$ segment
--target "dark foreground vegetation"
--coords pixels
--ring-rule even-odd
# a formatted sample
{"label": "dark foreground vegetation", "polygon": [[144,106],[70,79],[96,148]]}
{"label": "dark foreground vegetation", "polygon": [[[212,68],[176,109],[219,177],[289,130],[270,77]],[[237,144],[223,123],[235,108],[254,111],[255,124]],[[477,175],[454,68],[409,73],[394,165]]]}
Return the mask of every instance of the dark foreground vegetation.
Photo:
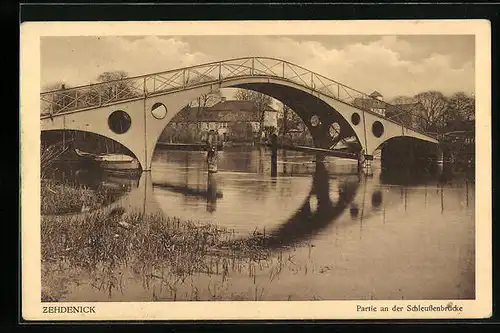
{"label": "dark foreground vegetation", "polygon": [[[260,245],[263,240],[262,234],[255,233],[245,240],[238,240],[234,232],[209,224],[200,224],[156,214],[127,213],[121,206],[105,212],[98,211],[76,216],[42,216],[41,226],[42,262],[42,301],[63,301],[71,288],[81,283],[89,283],[94,289],[107,294],[111,300],[114,293],[122,293],[127,283],[124,275],[132,274],[132,278],[142,280],[143,287],[149,290],[152,285],[159,285],[159,289],[152,288],[151,300],[159,300],[162,288],[168,291],[168,300],[224,299],[239,299],[234,295],[225,295],[209,282],[205,290],[200,290],[200,283],[187,283],[187,279],[195,276],[216,277],[220,284],[225,282],[231,273],[242,273],[255,281],[256,268],[269,267],[272,261],[270,252]],[[256,289],[252,296],[239,297],[243,299],[259,299],[259,293]],[[271,279],[277,274],[278,268],[270,272]],[[182,296],[177,294],[178,288],[184,292]],[[283,263],[278,264],[281,268]]]}

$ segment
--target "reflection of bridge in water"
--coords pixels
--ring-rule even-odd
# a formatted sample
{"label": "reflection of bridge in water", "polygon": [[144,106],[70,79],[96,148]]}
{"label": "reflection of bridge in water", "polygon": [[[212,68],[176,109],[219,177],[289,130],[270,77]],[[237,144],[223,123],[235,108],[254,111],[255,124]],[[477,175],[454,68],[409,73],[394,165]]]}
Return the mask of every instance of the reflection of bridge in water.
{"label": "reflection of bridge in water", "polygon": [[[268,231],[264,236],[261,244],[253,244],[259,245],[268,249],[275,249],[292,245],[298,242],[303,241],[317,234],[332,223],[341,216],[344,211],[348,208],[355,198],[357,190],[359,186],[359,179],[357,176],[349,178],[339,184],[338,191],[338,198],[332,199],[330,195],[330,178],[323,162],[316,161],[316,169],[313,175],[313,183],[309,194],[306,198],[303,203],[289,219],[273,230]],[[252,239],[246,240],[252,242]]]}

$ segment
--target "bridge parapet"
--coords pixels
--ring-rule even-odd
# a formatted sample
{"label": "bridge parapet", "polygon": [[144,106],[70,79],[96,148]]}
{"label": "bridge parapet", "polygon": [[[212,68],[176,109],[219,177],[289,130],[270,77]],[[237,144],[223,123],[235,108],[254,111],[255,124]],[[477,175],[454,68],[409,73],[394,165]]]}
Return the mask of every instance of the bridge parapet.
{"label": "bridge parapet", "polygon": [[[252,77],[275,78],[286,81],[290,81],[308,89],[313,93],[325,95],[329,97],[380,117],[388,121],[428,136],[435,137],[429,134],[409,127],[402,123],[389,118],[385,118],[354,101],[360,100],[370,100],[375,99],[364,93],[302,67],[280,59],[261,57],[245,57],[215,62],[178,69],[117,80],[40,93],[41,111],[41,118],[52,117],[59,114],[104,106],[120,102],[144,98],[148,96],[166,94],[211,84],[217,84],[237,78]],[[376,100],[386,107],[391,106],[398,111],[398,107],[383,101]]]}

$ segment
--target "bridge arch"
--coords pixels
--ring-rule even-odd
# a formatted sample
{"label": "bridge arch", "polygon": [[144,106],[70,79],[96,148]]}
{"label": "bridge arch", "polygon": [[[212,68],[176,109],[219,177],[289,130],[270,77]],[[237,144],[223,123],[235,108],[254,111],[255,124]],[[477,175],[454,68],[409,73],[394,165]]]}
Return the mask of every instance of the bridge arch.
{"label": "bridge arch", "polygon": [[[307,127],[313,138],[316,147],[327,149],[331,147],[340,140],[347,137],[355,136],[358,141],[361,142],[359,136],[363,133],[359,133],[354,129],[355,125],[346,117],[352,118],[353,114],[360,115],[356,112],[344,114],[339,112],[320,94],[315,95],[310,92],[299,85],[286,81],[282,81],[278,80],[269,82],[264,82],[252,78],[252,80],[246,79],[229,83],[231,88],[241,88],[256,91],[272,97],[290,107],[302,120]],[[330,128],[333,124],[337,124],[339,128],[333,136],[330,132]],[[313,122],[313,117],[317,117],[317,123]]]}
{"label": "bridge arch", "polygon": [[[147,161],[151,161],[157,141],[163,130],[177,113],[190,101],[206,93],[213,93],[225,88],[241,88],[256,91],[267,95],[287,105],[300,117],[311,133],[316,147],[327,149],[343,138],[355,136],[362,147],[364,147],[363,143],[365,135],[363,130],[364,122],[361,111],[347,105],[336,104],[325,96],[319,93],[315,94],[301,85],[283,79],[271,79],[264,77],[239,77],[226,80],[221,85],[206,87],[199,87],[185,91],[182,95],[178,93],[149,97],[146,103],[145,112],[156,104],[165,105],[168,111],[167,116],[160,121],[152,121],[147,130],[151,140],[149,145]],[[334,138],[329,134],[330,126],[335,123],[340,125],[340,134]],[[319,125],[314,126],[311,121],[311,117],[315,115],[319,117]],[[354,121],[358,116],[358,122]]]}
{"label": "bridge arch", "polygon": [[401,167],[411,167],[419,169],[426,169],[434,164],[442,154],[442,151],[439,145],[415,137],[409,136],[395,135],[383,142],[377,147],[381,152],[382,168]]}
{"label": "bridge arch", "polygon": [[[96,143],[99,141],[91,142],[95,139],[103,138],[119,146],[121,151],[126,154],[131,155],[139,160],[139,156],[127,146],[127,140],[118,140],[115,138],[110,136],[106,136],[98,132],[91,129],[86,129],[86,130],[67,127],[62,129],[57,128],[55,129],[42,129],[40,138],[42,145],[46,144],[50,145],[57,142],[61,142],[61,136],[65,148],[77,148],[83,151],[94,151],[96,148]],[[83,140],[77,140],[77,142],[89,142],[89,144],[80,145],[76,147],[72,137],[79,134],[90,134],[90,137]],[[106,145],[106,142],[102,143]],[[99,143],[97,146],[101,146]]]}

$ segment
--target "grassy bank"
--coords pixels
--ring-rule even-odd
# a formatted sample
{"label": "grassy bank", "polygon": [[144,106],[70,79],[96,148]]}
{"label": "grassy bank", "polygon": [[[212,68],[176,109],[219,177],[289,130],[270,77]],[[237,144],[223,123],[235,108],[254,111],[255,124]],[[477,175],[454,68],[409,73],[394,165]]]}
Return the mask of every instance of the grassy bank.
{"label": "grassy bank", "polygon": [[[91,209],[101,206],[113,196],[112,192],[73,186],[44,180],[41,187],[42,208],[41,227],[42,292],[41,298],[44,302],[72,300],[72,294],[81,284],[102,295],[108,295],[110,301],[139,281],[146,293],[153,293],[148,300],[257,300],[262,298],[264,290],[256,285],[256,276],[266,269],[270,269],[269,279],[273,281],[282,269],[285,260],[281,257],[273,260],[271,251],[266,249],[265,233],[254,232],[243,239],[232,231],[213,224],[199,223],[159,214],[146,214],[130,212],[119,206],[112,209]],[[235,295],[221,289],[223,285],[227,285],[229,276],[249,279],[249,283],[255,285],[250,294]],[[84,214],[63,214],[82,210],[82,206],[90,209]]]}
{"label": "grassy bank", "polygon": [[104,189],[95,190],[82,186],[76,186],[68,184],[56,182],[52,180],[43,179],[41,183],[41,215],[62,214],[78,212],[88,210],[92,210],[105,204],[113,201],[117,195],[111,191]]}
{"label": "grassy bank", "polygon": [[[81,276],[88,276],[87,282],[99,290],[110,294],[124,287],[122,271],[132,272],[136,279],[141,279],[145,288],[158,279],[162,285],[174,290],[188,278],[202,274],[206,276],[216,275],[224,281],[231,272],[241,272],[246,267],[267,260],[271,254],[259,245],[259,235],[255,235],[250,242],[237,241],[233,232],[210,224],[200,224],[160,215],[145,215],[137,213],[127,213],[120,207],[108,212],[95,212],[79,216],[42,216],[41,227],[42,261],[42,301],[59,301],[64,299],[71,285],[81,283]],[[250,276],[255,273],[255,268],[250,269]]]}

